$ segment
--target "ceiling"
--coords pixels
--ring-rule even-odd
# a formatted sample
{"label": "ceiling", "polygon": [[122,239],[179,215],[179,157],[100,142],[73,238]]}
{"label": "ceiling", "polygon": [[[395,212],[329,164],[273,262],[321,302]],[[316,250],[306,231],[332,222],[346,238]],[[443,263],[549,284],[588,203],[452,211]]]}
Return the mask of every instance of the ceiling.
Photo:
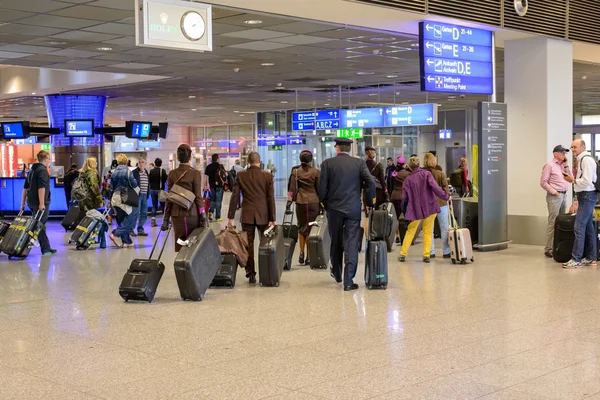
{"label": "ceiling", "polygon": [[[455,96],[421,93],[419,86],[418,42],[416,36],[375,31],[268,15],[251,14],[236,10],[213,8],[213,52],[199,53],[135,47],[133,0],[3,0],[0,4],[0,65],[164,76],[164,80],[141,84],[85,90],[85,94],[108,95],[107,122],[116,123],[141,116],[154,122],[166,120],[175,124],[208,124],[253,122],[256,111],[347,106],[374,106],[389,104],[437,102],[445,109],[471,107],[487,96]],[[600,114],[600,67],[587,64],[575,64],[575,108],[580,111]],[[23,98],[0,100],[0,119],[19,118],[45,121],[45,110],[42,98],[30,96]],[[503,90],[503,52],[497,51],[498,92],[501,101]],[[263,21],[253,25],[246,21]]]}

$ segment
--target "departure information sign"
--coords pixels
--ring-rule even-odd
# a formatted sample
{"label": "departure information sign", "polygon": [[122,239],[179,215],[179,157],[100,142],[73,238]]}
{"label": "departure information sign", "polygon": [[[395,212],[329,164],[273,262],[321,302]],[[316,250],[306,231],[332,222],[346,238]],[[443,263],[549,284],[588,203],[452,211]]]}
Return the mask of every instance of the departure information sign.
{"label": "departure information sign", "polygon": [[317,111],[294,112],[292,115],[292,131],[318,130],[323,130],[336,129],[340,128],[340,110],[319,110]]}
{"label": "departure information sign", "polygon": [[489,31],[430,21],[420,22],[420,53],[421,75],[421,90],[435,92],[449,92],[465,94],[494,94],[493,32]]}
{"label": "departure information sign", "polygon": [[410,105],[389,107],[385,108],[385,126],[388,127],[407,126],[418,125],[428,125],[437,124],[437,104],[421,104],[419,105]]}

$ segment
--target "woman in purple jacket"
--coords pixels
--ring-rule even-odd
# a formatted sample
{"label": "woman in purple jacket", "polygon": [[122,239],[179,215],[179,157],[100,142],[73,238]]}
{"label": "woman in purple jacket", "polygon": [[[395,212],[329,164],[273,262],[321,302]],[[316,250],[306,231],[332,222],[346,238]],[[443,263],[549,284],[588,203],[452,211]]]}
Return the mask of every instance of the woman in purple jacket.
{"label": "woman in purple jacket", "polygon": [[423,260],[426,264],[430,262],[430,250],[433,238],[433,226],[436,215],[440,212],[440,208],[437,197],[444,200],[449,200],[450,196],[441,189],[429,171],[420,168],[420,161],[418,157],[411,157],[408,163],[408,165],[412,172],[405,180],[403,186],[403,199],[405,214],[405,220],[410,221],[402,247],[400,254],[399,261],[404,262],[418,226],[423,220],[424,249],[423,256]]}

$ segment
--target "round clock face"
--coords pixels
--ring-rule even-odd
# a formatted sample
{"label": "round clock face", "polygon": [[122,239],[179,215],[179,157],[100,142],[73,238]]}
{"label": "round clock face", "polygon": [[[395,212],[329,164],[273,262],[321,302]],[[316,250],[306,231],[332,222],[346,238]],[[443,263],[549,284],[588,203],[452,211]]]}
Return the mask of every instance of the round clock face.
{"label": "round clock face", "polygon": [[187,11],[182,17],[181,22],[181,26],[182,32],[186,38],[192,41],[196,41],[200,39],[204,36],[205,32],[205,22],[202,16],[198,12],[194,11]]}

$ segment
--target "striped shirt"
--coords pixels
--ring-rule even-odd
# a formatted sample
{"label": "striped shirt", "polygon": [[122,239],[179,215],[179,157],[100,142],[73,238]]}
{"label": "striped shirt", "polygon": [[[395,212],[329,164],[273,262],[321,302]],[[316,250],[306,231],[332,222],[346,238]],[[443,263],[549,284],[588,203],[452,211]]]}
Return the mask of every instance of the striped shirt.
{"label": "striped shirt", "polygon": [[149,182],[148,175],[146,170],[140,170],[140,193],[148,193]]}

